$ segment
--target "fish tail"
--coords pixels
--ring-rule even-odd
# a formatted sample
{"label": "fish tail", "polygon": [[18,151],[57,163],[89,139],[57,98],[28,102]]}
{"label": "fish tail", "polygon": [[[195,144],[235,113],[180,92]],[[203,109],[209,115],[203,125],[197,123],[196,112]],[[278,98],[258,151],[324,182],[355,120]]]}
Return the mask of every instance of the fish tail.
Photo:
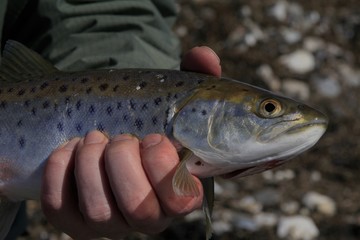
{"label": "fish tail", "polygon": [[5,198],[0,197],[0,240],[4,240],[7,235],[13,223],[21,204],[21,202],[12,202],[8,200]]}

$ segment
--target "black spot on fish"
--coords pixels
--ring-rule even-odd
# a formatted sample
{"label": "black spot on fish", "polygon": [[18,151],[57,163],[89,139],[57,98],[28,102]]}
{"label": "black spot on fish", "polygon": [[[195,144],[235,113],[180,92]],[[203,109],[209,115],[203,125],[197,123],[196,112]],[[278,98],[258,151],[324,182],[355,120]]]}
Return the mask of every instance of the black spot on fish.
{"label": "black spot on fish", "polygon": [[124,77],[123,75],[123,80],[127,81],[128,79],[129,81],[130,76],[129,75],[125,75]]}
{"label": "black spot on fish", "polygon": [[160,105],[160,104],[162,101],[161,97],[159,97],[155,99],[154,100],[155,105],[158,105],[156,106]]}
{"label": "black spot on fish", "polygon": [[196,82],[199,84],[200,84],[204,82],[205,81],[201,79]]}
{"label": "black spot on fish", "polygon": [[70,102],[70,97],[66,97],[64,102],[65,104],[69,104]]}
{"label": "black spot on fish", "polygon": [[89,109],[89,113],[92,114],[96,113],[95,112],[95,109],[94,105],[90,105]]}
{"label": "black spot on fish", "polygon": [[123,117],[124,122],[127,122],[129,118],[130,117],[126,114],[124,114]]}
{"label": "black spot on fish", "polygon": [[32,87],[30,91],[31,93],[35,93],[36,91],[36,87]]}
{"label": "black spot on fish", "polygon": [[63,126],[64,128],[63,123],[59,122],[57,125],[57,129],[61,132],[65,129],[63,128]]}
{"label": "black spot on fish", "polygon": [[139,85],[140,88],[142,89],[146,87],[147,85],[147,83],[145,82],[141,82]]}
{"label": "black spot on fish", "polygon": [[166,97],[166,101],[169,102],[171,98],[171,93],[169,92]]}
{"label": "black spot on fish", "polygon": [[112,106],[108,106],[106,110],[107,114],[110,116],[112,116],[113,112],[113,107]]}
{"label": "black spot on fish", "polygon": [[204,117],[207,113],[207,111],[206,110],[202,110],[201,113]]}
{"label": "black spot on fish", "polygon": [[20,96],[21,96],[25,94],[25,89],[22,89],[18,91],[17,95]]}
{"label": "black spot on fish", "polygon": [[182,81],[180,81],[175,84],[176,87],[180,87],[184,85],[184,82]]}
{"label": "black spot on fish", "polygon": [[23,124],[22,120],[19,120],[17,123],[18,128],[19,127],[23,126]]}
{"label": "black spot on fish", "polygon": [[12,87],[8,89],[7,92],[9,93],[13,92],[14,89]]}
{"label": "black spot on fish", "polygon": [[58,81],[61,79],[58,77],[57,77],[53,80]]}
{"label": "black spot on fish", "polygon": [[130,101],[130,107],[132,110],[136,110],[136,104],[134,100],[132,98]]}
{"label": "black spot on fish", "polygon": [[68,90],[68,86],[67,85],[64,85],[60,86],[58,90],[59,90],[60,93],[63,93],[67,91]]}
{"label": "black spot on fish", "polygon": [[72,108],[68,108],[66,111],[66,114],[68,118],[71,118],[72,116]]}
{"label": "black spot on fish", "polygon": [[31,110],[33,116],[34,115],[35,116],[37,112],[37,110],[34,106]]}
{"label": "black spot on fish", "polygon": [[98,123],[97,128],[97,130],[104,132],[105,130],[105,129],[102,123]]}
{"label": "black spot on fish", "polygon": [[24,105],[25,107],[29,107],[30,105],[30,100],[26,100],[25,102],[24,100]]}
{"label": "black spot on fish", "polygon": [[80,110],[80,108],[82,105],[82,104],[81,100],[78,100],[76,104],[77,105],[75,105],[77,110]]}
{"label": "black spot on fish", "polygon": [[195,165],[200,166],[202,165],[201,161],[197,161],[196,163],[195,161]]}
{"label": "black spot on fish", "polygon": [[82,130],[82,124],[81,123],[77,123],[75,129],[76,127],[76,130],[79,134]]}
{"label": "black spot on fish", "polygon": [[99,85],[99,89],[100,91],[104,91],[110,86],[106,83]]}
{"label": "black spot on fish", "polygon": [[92,92],[92,87],[90,87],[86,89],[86,93],[89,94]]}
{"label": "black spot on fish", "polygon": [[157,125],[158,121],[157,117],[155,116],[152,117],[152,122],[154,126]]}
{"label": "black spot on fish", "polygon": [[148,108],[148,107],[147,103],[144,103],[141,109],[143,110],[147,110]]}
{"label": "black spot on fish", "polygon": [[143,127],[143,121],[139,118],[137,118],[134,123],[134,126],[136,126],[137,130],[141,131]]}
{"label": "black spot on fish", "polygon": [[57,112],[58,110],[58,104],[56,103],[54,103],[54,111]]}
{"label": "black spot on fish", "polygon": [[117,104],[117,108],[119,111],[122,107],[122,104],[123,103],[119,102]]}
{"label": "black spot on fish", "polygon": [[0,108],[5,109],[7,107],[7,103],[4,99],[2,102],[1,100],[0,107]]}
{"label": "black spot on fish", "polygon": [[175,98],[173,99],[178,99],[178,96],[176,92],[173,97]]}
{"label": "black spot on fish", "polygon": [[23,149],[25,146],[25,141],[24,137],[20,137],[18,141],[20,149]]}
{"label": "black spot on fish", "polygon": [[120,85],[115,85],[113,88],[113,92],[116,92],[118,90],[119,86]]}
{"label": "black spot on fish", "polygon": [[40,86],[40,90],[44,90],[45,88],[49,86],[48,82],[46,82],[42,83],[42,85]]}
{"label": "black spot on fish", "polygon": [[48,108],[50,104],[49,101],[48,102],[47,100],[43,102],[43,107],[44,109]]}
{"label": "black spot on fish", "polygon": [[166,116],[169,115],[170,111],[170,108],[168,107],[165,112]]}
{"label": "black spot on fish", "polygon": [[197,109],[193,108],[191,110],[193,113],[197,111],[195,110]]}
{"label": "black spot on fish", "polygon": [[85,83],[89,81],[89,78],[83,77],[85,78],[82,78],[80,82],[84,84]]}

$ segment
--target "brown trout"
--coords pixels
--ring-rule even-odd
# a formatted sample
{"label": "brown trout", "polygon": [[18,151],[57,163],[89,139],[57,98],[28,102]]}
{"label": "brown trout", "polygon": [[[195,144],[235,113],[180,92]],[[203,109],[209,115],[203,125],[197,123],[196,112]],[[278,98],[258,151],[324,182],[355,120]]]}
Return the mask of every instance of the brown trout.
{"label": "brown trout", "polygon": [[210,238],[210,218],[213,201],[213,176],[239,177],[260,172],[278,165],[313,146],[324,133],[327,125],[327,118],[321,113],[299,102],[235,80],[195,73],[171,70],[135,69],[108,69],[69,73],[59,71],[35,52],[14,41],[8,41],[4,49],[0,70],[0,240],[5,237],[13,221],[22,200],[39,198],[43,167],[50,153],[62,144],[77,136],[83,136],[88,132],[95,129],[105,132],[110,136],[123,133],[131,133],[141,138],[150,133],[165,133],[179,150],[182,160],[173,179],[173,188],[178,195],[195,195],[199,194],[191,174],[203,179],[205,192],[204,207],[208,227],[206,236]]}

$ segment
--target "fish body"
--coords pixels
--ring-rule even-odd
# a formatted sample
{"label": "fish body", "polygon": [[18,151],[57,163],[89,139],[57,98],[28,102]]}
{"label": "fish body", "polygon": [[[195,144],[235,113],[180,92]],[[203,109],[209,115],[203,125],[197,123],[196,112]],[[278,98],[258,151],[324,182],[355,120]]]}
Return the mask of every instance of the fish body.
{"label": "fish body", "polygon": [[[62,72],[56,69],[38,55],[17,42],[9,41],[4,50],[0,71],[0,239],[4,238],[13,220],[21,200],[39,199],[42,171],[47,159],[52,151],[74,137],[83,136],[88,132],[96,129],[105,132],[110,136],[123,133],[131,133],[141,138],[150,133],[159,133],[166,134],[184,155],[173,180],[174,189],[178,194],[193,195],[198,194],[193,186],[191,174],[206,179],[220,174],[226,177],[243,176],[266,170],[273,167],[313,146],[325,131],[327,123],[326,117],[316,110],[290,99],[276,95],[270,92],[235,80],[215,77],[202,74],[169,70],[137,69],[108,69],[69,73]],[[207,208],[212,206],[212,194],[207,194]],[[208,220],[211,210],[206,213]]]}

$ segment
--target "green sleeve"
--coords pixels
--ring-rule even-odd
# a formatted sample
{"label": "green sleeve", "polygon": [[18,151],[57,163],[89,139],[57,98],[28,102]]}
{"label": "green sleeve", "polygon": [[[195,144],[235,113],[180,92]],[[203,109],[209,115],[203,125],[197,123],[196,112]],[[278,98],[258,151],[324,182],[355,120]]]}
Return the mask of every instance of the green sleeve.
{"label": "green sleeve", "polygon": [[[16,24],[16,32],[5,35],[21,42],[37,51],[56,65],[59,69],[68,70],[76,70],[107,67],[122,68],[136,67],[141,68],[177,68],[179,64],[180,47],[178,39],[171,30],[176,17],[176,6],[174,1],[160,0],[125,0],[109,1],[101,0],[97,1],[79,0],[68,1],[41,0],[37,1],[28,1],[27,5],[24,10],[25,14],[22,14]],[[35,8],[37,13],[26,13],[26,11],[34,11]],[[36,6],[32,5],[37,2]]]}

